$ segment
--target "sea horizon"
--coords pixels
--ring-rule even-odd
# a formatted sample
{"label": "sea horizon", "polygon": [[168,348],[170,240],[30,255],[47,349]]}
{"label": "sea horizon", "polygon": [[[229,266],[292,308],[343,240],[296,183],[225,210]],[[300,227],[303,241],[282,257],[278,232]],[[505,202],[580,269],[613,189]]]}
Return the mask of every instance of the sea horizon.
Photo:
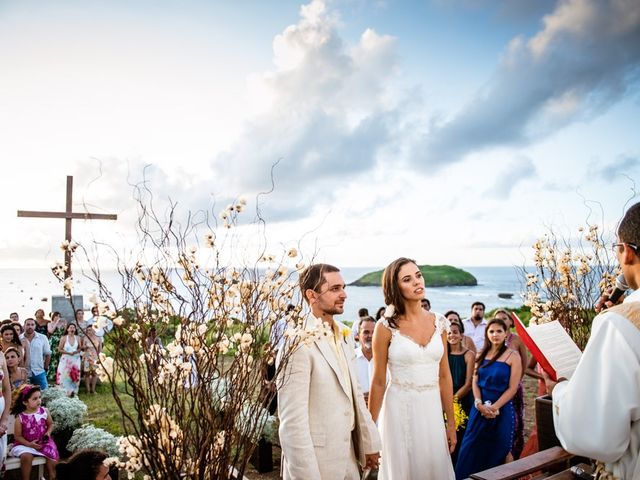
{"label": "sea horizon", "polygon": [[[521,293],[524,283],[523,278],[517,274],[522,267],[506,266],[459,266],[473,275],[478,279],[478,286],[462,287],[434,287],[426,289],[425,295],[431,302],[432,310],[441,313],[451,310],[456,310],[464,317],[468,316],[471,303],[478,301],[485,303],[488,310],[499,307],[508,308],[519,308],[523,303]],[[7,268],[1,267],[0,272],[0,319],[7,318],[11,312],[18,312],[21,319],[32,317],[36,309],[43,308],[48,316],[51,311],[51,297],[63,294],[62,286],[49,269],[35,267]],[[357,313],[360,308],[368,308],[370,315],[375,315],[376,310],[384,304],[382,291],[380,286],[367,287],[347,286],[347,299],[344,313],[339,319],[350,322],[357,318]],[[83,295],[84,309],[90,309],[88,298],[97,291],[93,283],[81,273],[74,280],[74,295]],[[384,267],[341,267],[341,271],[346,283],[351,283],[366,273],[385,268]],[[119,277],[116,269],[106,269],[101,272],[110,288],[119,286]],[[498,293],[514,294],[511,299],[499,298]],[[524,267],[530,270],[534,267]]]}

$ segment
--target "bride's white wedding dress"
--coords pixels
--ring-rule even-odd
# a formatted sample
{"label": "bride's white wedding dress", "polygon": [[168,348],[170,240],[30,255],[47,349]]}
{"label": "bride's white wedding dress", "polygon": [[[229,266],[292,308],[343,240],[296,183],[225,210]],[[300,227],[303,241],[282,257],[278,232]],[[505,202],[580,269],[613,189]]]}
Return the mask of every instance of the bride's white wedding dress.
{"label": "bride's white wedding dress", "polygon": [[439,388],[439,365],[444,352],[442,333],[446,330],[447,320],[442,316],[436,313],[436,329],[432,337],[425,346],[420,345],[411,338],[390,327],[387,321],[383,319],[383,324],[392,331],[392,337],[388,352],[388,368],[390,376],[378,421],[378,425],[382,440],[382,450],[379,476],[380,480],[440,480],[455,479],[454,473],[449,452]]}

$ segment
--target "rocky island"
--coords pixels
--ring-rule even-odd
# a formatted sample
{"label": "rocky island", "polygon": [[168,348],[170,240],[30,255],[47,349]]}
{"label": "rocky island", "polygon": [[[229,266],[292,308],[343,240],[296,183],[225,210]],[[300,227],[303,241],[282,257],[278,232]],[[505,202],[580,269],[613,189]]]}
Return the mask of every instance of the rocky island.
{"label": "rocky island", "polygon": [[[470,273],[458,268],[447,265],[419,265],[419,268],[423,275],[426,287],[472,286],[477,286],[477,279]],[[350,284],[352,286],[381,286],[381,279],[383,270],[378,270],[364,275]]]}

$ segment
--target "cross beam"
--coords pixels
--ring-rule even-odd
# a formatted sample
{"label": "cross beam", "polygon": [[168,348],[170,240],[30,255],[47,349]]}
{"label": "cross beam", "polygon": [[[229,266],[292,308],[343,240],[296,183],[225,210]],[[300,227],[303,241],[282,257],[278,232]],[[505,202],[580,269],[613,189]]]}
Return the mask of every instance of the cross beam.
{"label": "cross beam", "polygon": [[[65,218],[65,240],[70,243],[72,239],[71,228],[73,219],[96,220],[117,220],[117,215],[113,214],[81,213],[73,213],[72,208],[73,176],[67,176],[66,189],[66,212],[30,211],[17,210],[17,217],[48,218]],[[66,264],[65,278],[71,277],[71,252],[68,248],[65,252],[65,266]]]}

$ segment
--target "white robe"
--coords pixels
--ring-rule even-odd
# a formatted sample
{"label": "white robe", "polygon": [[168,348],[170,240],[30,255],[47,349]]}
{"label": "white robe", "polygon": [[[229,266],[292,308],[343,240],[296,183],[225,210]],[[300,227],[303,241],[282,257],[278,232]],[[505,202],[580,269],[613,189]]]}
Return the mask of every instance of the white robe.
{"label": "white robe", "polygon": [[[554,430],[566,451],[604,462],[606,471],[623,480],[640,480],[640,467],[638,460],[640,449],[640,328],[616,312],[604,311],[594,319],[590,338],[575,372],[569,381],[558,383],[553,392]],[[640,289],[626,298],[624,302],[640,302]]]}

